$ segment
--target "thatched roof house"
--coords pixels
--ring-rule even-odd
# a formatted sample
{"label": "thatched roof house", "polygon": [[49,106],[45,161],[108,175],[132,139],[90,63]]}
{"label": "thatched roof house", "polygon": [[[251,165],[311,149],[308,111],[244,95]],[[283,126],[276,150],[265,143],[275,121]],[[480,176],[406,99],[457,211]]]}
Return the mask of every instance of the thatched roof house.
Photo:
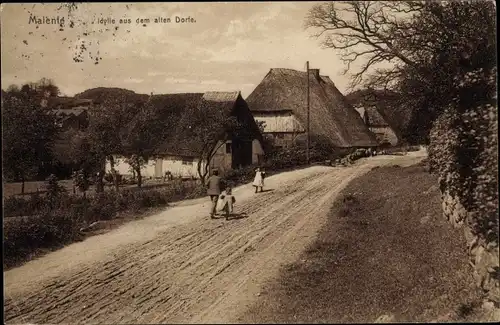
{"label": "thatched roof house", "polygon": [[353,92],[347,95],[346,98],[350,104],[354,107],[370,130],[376,134],[377,140],[379,143],[388,142],[394,145],[400,142],[401,134],[398,124],[398,119],[393,113],[386,112],[386,108],[394,102],[395,98],[395,94],[388,93],[371,89],[361,89]]}
{"label": "thatched roof house", "polygon": [[[171,128],[163,139],[159,133],[155,155],[156,159],[149,162],[144,168],[143,175],[149,177],[162,177],[166,170],[177,176],[196,178],[200,152],[203,145],[198,138],[189,137],[186,126],[181,124],[185,116],[194,110],[215,110],[223,112],[227,116],[235,116],[240,121],[244,121],[250,135],[248,138],[232,137],[221,139],[214,157],[209,163],[210,167],[219,169],[222,173],[233,168],[257,163],[263,158],[262,138],[257,125],[245,101],[238,90],[233,92],[214,92],[158,95],[154,95],[148,98],[157,111],[159,118],[165,121],[165,127]],[[119,164],[116,168],[118,172],[125,175],[130,173],[130,168],[123,158],[116,155],[115,159]],[[110,170],[111,166],[107,164],[106,170]],[[208,162],[202,161],[200,164],[204,165]]]}
{"label": "thatched roof house", "polygon": [[[300,71],[278,68],[280,69],[271,69],[261,82],[246,100],[256,120],[262,120],[268,125],[272,120],[276,121],[270,129],[266,124],[265,133],[278,135],[284,137],[283,133],[304,133],[307,124],[307,73]],[[315,137],[321,137],[328,140],[336,147],[368,147],[377,145],[374,135],[368,129],[357,112],[348,104],[343,96],[328,76],[321,76],[318,69],[311,69],[309,74],[310,90],[310,122],[311,140]],[[298,140],[298,137],[292,141]]]}

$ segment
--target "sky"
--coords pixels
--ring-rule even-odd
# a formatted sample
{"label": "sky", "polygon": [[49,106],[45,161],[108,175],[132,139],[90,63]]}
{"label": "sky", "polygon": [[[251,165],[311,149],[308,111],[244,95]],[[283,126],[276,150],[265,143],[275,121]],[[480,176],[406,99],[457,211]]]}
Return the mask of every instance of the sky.
{"label": "sky", "polygon": [[[60,4],[1,4],[1,64],[2,90],[13,84],[19,85],[45,78],[52,79],[64,95],[71,96],[90,88],[99,87],[120,87],[147,94],[152,92],[156,94],[215,91],[240,91],[245,99],[272,68],[287,68],[305,71],[306,61],[310,61],[310,68],[320,69],[320,74],[330,76],[339,90],[345,94],[349,79],[341,74],[345,67],[334,50],[321,48],[319,40],[311,37],[312,31],[303,29],[304,17],[315,2],[235,2],[156,3],[103,3],[79,4],[75,10]],[[29,17],[65,18],[63,27],[56,24],[35,24]],[[175,23],[175,16],[186,18],[191,17],[196,22],[184,23]],[[171,23],[154,22],[154,18],[171,18]],[[115,24],[104,24],[97,22],[101,18],[105,20],[115,19]],[[149,24],[136,23],[138,19],[151,19]],[[119,23],[119,19],[132,19],[130,24]],[[79,49],[83,43],[86,50],[79,55]],[[79,57],[81,62],[75,62],[75,57]]]}

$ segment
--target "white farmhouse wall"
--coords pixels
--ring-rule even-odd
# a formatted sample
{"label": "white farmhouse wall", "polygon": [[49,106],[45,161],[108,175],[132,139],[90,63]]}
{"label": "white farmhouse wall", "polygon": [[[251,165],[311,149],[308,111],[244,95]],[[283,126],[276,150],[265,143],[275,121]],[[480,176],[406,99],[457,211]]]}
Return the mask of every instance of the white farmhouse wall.
{"label": "white farmhouse wall", "polygon": [[[170,171],[174,177],[195,178],[199,178],[198,171],[198,159],[184,159],[184,160],[180,157],[164,157],[163,160],[163,173]],[[204,163],[202,163],[202,168],[204,167]]]}
{"label": "white farmhouse wall", "polygon": [[[121,175],[132,175],[132,171],[131,166],[127,163],[125,162],[125,158],[120,156],[114,156],[114,167],[117,172]],[[111,172],[111,165],[109,160],[106,160],[106,164],[105,169],[106,173]]]}
{"label": "white farmhouse wall", "polygon": [[[182,157],[166,156],[159,159],[151,159],[141,169],[141,173],[144,178],[154,178],[160,175],[164,175],[165,171],[170,171],[174,177],[195,178],[199,178],[197,170],[198,164],[198,159],[183,159]],[[119,174],[130,177],[133,175],[131,166],[126,162],[124,157],[115,156],[114,161],[115,159],[115,168]],[[106,173],[111,172],[111,166],[109,161],[106,161],[106,165],[105,169]],[[161,162],[161,168],[156,166]],[[202,163],[202,168],[204,167],[204,163]]]}
{"label": "white farmhouse wall", "polygon": [[287,132],[292,132],[296,133],[299,132],[303,132],[306,130],[304,128],[295,116],[291,113],[274,113],[272,114],[268,113],[264,114],[260,114],[257,112],[253,112],[254,119],[259,122],[264,122],[264,133]]}

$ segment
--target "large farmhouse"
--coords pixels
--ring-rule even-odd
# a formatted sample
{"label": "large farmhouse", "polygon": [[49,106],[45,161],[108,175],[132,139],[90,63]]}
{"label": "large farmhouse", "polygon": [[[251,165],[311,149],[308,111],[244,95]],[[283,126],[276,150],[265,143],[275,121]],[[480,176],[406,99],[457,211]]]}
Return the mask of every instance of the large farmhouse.
{"label": "large farmhouse", "polygon": [[284,147],[302,142],[306,138],[307,116],[307,78],[309,76],[310,92],[310,130],[311,140],[318,138],[327,139],[334,147],[369,147],[376,146],[377,142],[374,135],[367,127],[357,112],[348,103],[329,77],[320,75],[319,69],[311,69],[307,77],[307,72],[278,68],[280,69],[271,69],[261,82],[246,100],[256,120],[264,122],[264,135],[273,142],[276,147]]}
{"label": "large farmhouse", "polygon": [[[248,129],[247,136],[227,135],[219,140],[214,156],[209,162],[200,160],[200,151],[202,144],[196,139],[191,138],[186,134],[184,126],[178,124],[175,128],[174,136],[163,140],[156,153],[155,158],[148,161],[141,171],[142,176],[149,178],[159,178],[164,176],[166,172],[170,172],[174,177],[193,178],[198,178],[198,164],[201,164],[202,170],[208,162],[210,169],[217,169],[222,173],[232,169],[262,162],[263,155],[262,138],[257,125],[245,101],[241,96],[240,92],[211,92],[191,94],[181,94],[159,95],[152,96],[152,103],[160,109],[170,111],[167,115],[180,121],[183,115],[188,113],[188,110],[199,109],[203,110],[212,109],[221,110],[227,116],[233,116]],[[114,167],[121,175],[133,175],[132,169],[123,156],[114,154]],[[111,171],[111,161],[106,161],[106,173]]]}

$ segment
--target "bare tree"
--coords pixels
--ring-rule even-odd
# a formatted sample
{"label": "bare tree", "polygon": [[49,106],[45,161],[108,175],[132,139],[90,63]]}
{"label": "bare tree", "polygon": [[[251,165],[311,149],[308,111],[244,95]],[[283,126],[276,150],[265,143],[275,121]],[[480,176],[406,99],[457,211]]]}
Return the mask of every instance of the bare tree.
{"label": "bare tree", "polygon": [[[353,72],[350,89],[363,82],[363,76],[372,69],[376,69],[379,64],[386,62],[396,65],[390,69],[379,68],[378,75],[389,75],[396,78],[403,65],[416,66],[412,53],[398,43],[398,38],[408,37],[411,32],[411,17],[420,13],[424,5],[420,2],[347,1],[349,2],[333,2],[314,5],[307,14],[305,22],[305,29],[314,29],[313,37],[322,39],[320,44],[325,48],[331,48],[340,51],[340,57],[346,66],[344,73]],[[354,62],[364,61],[356,72],[351,69]]]}
{"label": "bare tree", "polygon": [[[478,2],[451,2],[447,3],[416,1],[349,1],[317,4],[310,9],[305,18],[305,28],[313,30],[312,36],[321,40],[321,46],[340,51],[340,57],[346,66],[344,73],[350,72],[352,76],[350,90],[364,81],[379,88],[389,88],[410,72],[430,87],[434,87],[434,82],[428,78],[437,71],[433,68],[439,60],[451,68],[455,68],[465,61],[470,60],[471,54],[488,34],[494,34],[495,25],[490,16],[495,13],[494,4],[486,1]],[[353,69],[354,63],[360,63],[359,68]],[[479,21],[486,22],[484,26],[476,23]],[[441,69],[442,73],[450,73]]]}

